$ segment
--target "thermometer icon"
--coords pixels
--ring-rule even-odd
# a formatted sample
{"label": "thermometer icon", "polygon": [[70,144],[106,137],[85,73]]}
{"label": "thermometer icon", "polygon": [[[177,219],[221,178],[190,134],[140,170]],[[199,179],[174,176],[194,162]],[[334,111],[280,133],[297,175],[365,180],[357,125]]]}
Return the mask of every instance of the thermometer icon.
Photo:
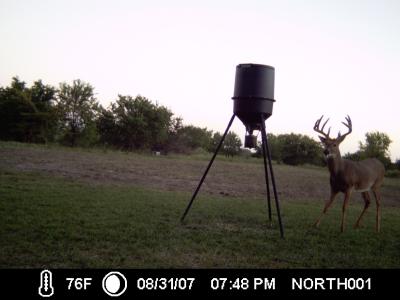
{"label": "thermometer icon", "polygon": [[54,289],[52,283],[52,275],[51,271],[47,270],[43,270],[40,274],[40,286],[38,290],[40,296],[45,297],[51,297],[54,293]]}

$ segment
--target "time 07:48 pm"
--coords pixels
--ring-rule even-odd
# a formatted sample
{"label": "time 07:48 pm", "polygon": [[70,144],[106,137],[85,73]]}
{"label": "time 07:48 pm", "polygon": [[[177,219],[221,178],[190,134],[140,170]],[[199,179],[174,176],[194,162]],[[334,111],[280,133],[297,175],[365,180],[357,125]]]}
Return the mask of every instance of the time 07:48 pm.
{"label": "time 07:48 pm", "polygon": [[236,278],[232,279],[226,278],[212,278],[210,284],[211,290],[249,290],[247,289],[256,290],[260,289],[265,290],[275,290],[275,278],[253,278],[249,279],[244,277],[245,278]]}

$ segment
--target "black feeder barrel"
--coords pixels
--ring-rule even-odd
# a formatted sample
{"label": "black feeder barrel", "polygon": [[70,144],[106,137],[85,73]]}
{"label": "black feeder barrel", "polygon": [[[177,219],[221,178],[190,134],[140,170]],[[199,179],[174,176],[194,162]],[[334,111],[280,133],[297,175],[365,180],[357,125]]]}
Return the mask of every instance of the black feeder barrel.
{"label": "black feeder barrel", "polygon": [[232,98],[234,102],[234,114],[238,116],[245,126],[250,129],[260,129],[260,114],[266,119],[272,115],[274,99],[274,86],[275,70],[272,66],[257,64],[239,64],[236,68],[234,95]]}

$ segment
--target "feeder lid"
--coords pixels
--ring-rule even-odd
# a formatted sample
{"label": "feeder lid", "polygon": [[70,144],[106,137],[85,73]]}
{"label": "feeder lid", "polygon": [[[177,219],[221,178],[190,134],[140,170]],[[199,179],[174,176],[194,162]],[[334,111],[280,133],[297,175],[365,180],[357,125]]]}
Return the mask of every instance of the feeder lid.
{"label": "feeder lid", "polygon": [[236,66],[239,67],[245,68],[252,67],[257,67],[266,68],[270,68],[274,70],[275,70],[275,68],[271,66],[262,64],[246,63],[242,63],[244,64],[240,64]]}

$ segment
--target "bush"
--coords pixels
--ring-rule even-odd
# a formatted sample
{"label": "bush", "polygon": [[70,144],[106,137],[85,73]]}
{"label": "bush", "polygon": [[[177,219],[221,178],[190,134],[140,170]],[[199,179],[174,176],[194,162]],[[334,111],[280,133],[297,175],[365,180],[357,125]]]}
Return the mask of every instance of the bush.
{"label": "bush", "polygon": [[291,165],[309,164],[320,165],[322,164],[322,153],[323,151],[319,143],[307,136],[298,134],[292,134],[284,134],[279,136],[280,152],[280,158],[283,163]]}
{"label": "bush", "polygon": [[388,170],[387,172],[386,170],[385,176],[391,178],[400,178],[400,170]]}
{"label": "bush", "polygon": [[[323,150],[319,143],[305,135],[290,133],[292,134],[285,134],[277,135],[269,134],[267,135],[269,148],[271,153],[271,158],[278,163],[283,163],[291,165],[309,164],[321,166],[324,165]],[[257,146],[256,151],[253,155],[253,157],[262,157],[262,153],[261,142],[259,142]]]}
{"label": "bush", "polygon": [[400,170],[400,159],[397,159],[395,163],[394,164],[396,169],[399,170]]}
{"label": "bush", "polygon": [[134,98],[130,96],[125,96],[119,95],[117,101],[111,104],[110,109],[101,111],[97,126],[100,136],[100,141],[109,145],[113,145],[118,148],[127,150],[142,149],[153,149],[159,151],[162,146],[168,139],[168,132],[171,122],[172,112],[165,107],[153,103],[148,99],[139,95]]}
{"label": "bush", "polygon": [[361,155],[360,151],[356,151],[358,152],[351,153],[349,152],[344,155],[343,156],[344,159],[346,159],[354,161],[360,161],[361,159]]}

